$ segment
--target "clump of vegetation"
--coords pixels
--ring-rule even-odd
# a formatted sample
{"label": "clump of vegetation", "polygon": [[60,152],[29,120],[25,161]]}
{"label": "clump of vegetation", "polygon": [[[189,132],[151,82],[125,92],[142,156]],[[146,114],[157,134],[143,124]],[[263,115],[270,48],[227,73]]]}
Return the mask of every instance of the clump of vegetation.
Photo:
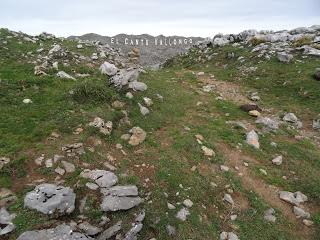
{"label": "clump of vegetation", "polygon": [[312,38],[307,36],[305,36],[298,39],[299,40],[294,41],[293,45],[296,47],[300,47],[304,45],[310,45],[312,42]]}
{"label": "clump of vegetation", "polygon": [[79,103],[94,102],[98,103],[101,102],[109,102],[117,98],[118,95],[115,89],[111,87],[107,86],[107,84],[96,81],[89,82],[87,81],[76,86],[73,91],[72,96],[73,99]]}
{"label": "clump of vegetation", "polygon": [[263,39],[260,39],[256,37],[254,37],[249,40],[249,44],[251,44],[253,46],[257,46],[258,45],[267,42]]}

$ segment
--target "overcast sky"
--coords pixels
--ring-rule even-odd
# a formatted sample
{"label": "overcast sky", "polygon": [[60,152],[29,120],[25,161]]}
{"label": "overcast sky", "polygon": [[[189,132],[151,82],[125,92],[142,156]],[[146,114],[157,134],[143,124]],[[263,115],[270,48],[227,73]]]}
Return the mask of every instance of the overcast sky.
{"label": "overcast sky", "polygon": [[61,36],[78,35],[92,32],[104,35],[115,35],[119,33],[136,34],[147,33],[153,35],[163,34],[168,35],[201,36],[206,37],[212,36],[217,33],[237,33],[246,29],[271,29],[275,30],[290,29],[301,26],[309,26],[320,23],[320,0],[192,0],[163,0],[159,1],[151,0],[0,0],[0,27],[5,27],[12,30],[21,31],[31,34],[37,34],[45,31]]}

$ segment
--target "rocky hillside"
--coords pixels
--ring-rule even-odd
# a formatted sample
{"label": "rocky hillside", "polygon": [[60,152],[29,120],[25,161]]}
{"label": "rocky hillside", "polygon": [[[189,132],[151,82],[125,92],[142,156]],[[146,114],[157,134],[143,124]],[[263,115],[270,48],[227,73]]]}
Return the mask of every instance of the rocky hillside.
{"label": "rocky hillside", "polygon": [[[87,34],[80,36],[72,36],[68,39],[78,40],[80,43],[84,42],[96,42],[98,41],[102,43],[121,50],[122,53],[127,56],[131,52],[133,48],[139,49],[140,54],[139,63],[144,66],[155,67],[164,62],[168,59],[177,55],[187,52],[189,48],[201,41],[205,39],[198,37],[167,36],[162,35],[154,37],[150,35],[145,34],[141,35],[133,35],[121,34],[111,37],[103,36],[96,34]],[[137,44],[136,39],[138,42]]]}
{"label": "rocky hillside", "polygon": [[192,48],[187,52],[166,61],[162,68],[154,72],[139,64],[140,51],[134,48],[129,56],[105,44],[97,42],[60,39],[45,33],[38,36],[30,36],[5,29],[0,30],[0,236],[4,240],[89,239],[103,240],[110,239],[215,239],[228,240],[320,239],[320,114],[319,109],[320,91],[320,26],[275,32],[248,31],[232,35],[219,35]]}

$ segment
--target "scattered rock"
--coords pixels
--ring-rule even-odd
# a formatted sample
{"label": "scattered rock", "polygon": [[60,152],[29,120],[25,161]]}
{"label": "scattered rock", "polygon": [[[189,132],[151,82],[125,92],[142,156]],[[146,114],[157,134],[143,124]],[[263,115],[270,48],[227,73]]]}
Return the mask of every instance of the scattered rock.
{"label": "scattered rock", "polygon": [[108,188],[114,186],[118,181],[118,180],[117,176],[113,173],[108,171],[102,170],[93,170],[85,169],[85,170],[81,172],[80,176],[84,178],[88,178],[94,181],[99,187],[104,188]]}
{"label": "scattered rock", "polygon": [[145,105],[149,107],[153,105],[153,101],[149,98],[147,97],[145,97],[143,98]]}
{"label": "scattered rock", "polygon": [[310,220],[306,219],[302,219],[304,220],[302,221],[304,225],[309,227],[313,226],[314,222]]}
{"label": "scattered rock", "polygon": [[73,231],[71,227],[67,225],[63,224],[61,225],[60,225],[55,228],[40,230],[32,231],[28,231],[20,235],[17,239],[18,240],[58,240],[62,239],[69,240],[93,240],[93,238],[85,236],[84,234],[77,232]]}
{"label": "scattered rock", "polygon": [[258,149],[260,148],[259,137],[257,133],[253,130],[251,131],[248,133],[247,132],[246,140],[247,144],[254,147],[254,148]]}
{"label": "scattered rock", "polygon": [[105,188],[101,189],[101,193],[104,195],[108,195],[121,197],[126,196],[138,196],[138,189],[136,186],[132,185],[127,185],[129,186],[115,186],[111,188]]}
{"label": "scattered rock", "polygon": [[75,171],[75,165],[69,162],[65,161],[61,161],[62,164],[67,173],[71,173]]}
{"label": "scattered rock", "polygon": [[188,209],[187,208],[183,208],[176,214],[176,218],[182,221],[186,221],[188,215],[190,215],[190,213]]}
{"label": "scattered rock", "polygon": [[229,167],[228,167],[224,165],[220,165],[220,170],[224,172],[228,172],[229,171]]}
{"label": "scattered rock", "polygon": [[75,80],[75,78],[68,74],[63,71],[59,71],[57,74],[57,77],[64,79],[70,79]]}
{"label": "scattered rock", "polygon": [[58,166],[55,170],[56,173],[62,176],[63,175],[65,174],[65,170],[59,167]]}
{"label": "scattered rock", "polygon": [[77,227],[81,230],[87,235],[92,236],[96,235],[102,231],[102,229],[98,227],[96,227],[87,222],[82,222],[84,223],[80,223]]}
{"label": "scattered rock", "polygon": [[310,214],[310,213],[306,211],[299,207],[295,206],[293,207],[293,211],[297,218],[300,218],[309,219],[311,215]]}
{"label": "scattered rock", "polygon": [[130,138],[128,143],[133,146],[136,146],[140,144],[145,140],[146,136],[147,135],[145,131],[139,127],[133,127],[130,131],[131,135],[132,134]]}
{"label": "scattered rock", "polygon": [[233,199],[230,194],[224,194],[224,196],[223,200],[227,202],[232,205],[234,205],[234,203]]}
{"label": "scattered rock", "polygon": [[279,194],[280,199],[284,200],[285,201],[294,205],[299,206],[300,204],[305,202],[309,200],[308,199],[307,196],[300,192],[299,191],[294,193],[286,191],[280,191]]}
{"label": "scattered rock", "polygon": [[275,210],[272,208],[269,209],[264,212],[264,219],[269,222],[273,222],[272,223],[276,222],[276,217],[274,216],[275,214]]}
{"label": "scattered rock", "polygon": [[139,197],[121,197],[109,195],[108,196],[104,196],[103,200],[100,206],[102,210],[108,212],[108,211],[112,211],[127,210],[132,208],[138,205],[142,202],[142,199]]}
{"label": "scattered rock", "polygon": [[166,225],[166,229],[167,233],[169,236],[173,236],[176,235],[176,231],[175,227],[174,227],[170,225]]}
{"label": "scattered rock", "polygon": [[318,120],[313,120],[313,125],[312,125],[314,130],[320,130],[320,119],[316,119]]}
{"label": "scattered rock", "polygon": [[97,117],[93,119],[95,120],[94,121],[89,123],[89,126],[91,126],[99,129],[100,132],[105,135],[110,135],[112,131],[113,123],[110,121],[109,121],[105,123],[105,121],[101,118]]}
{"label": "scattered rock", "polygon": [[143,106],[139,103],[138,104],[140,109],[140,113],[144,116],[149,114],[150,113],[149,109]]}
{"label": "scattered rock", "polygon": [[146,91],[147,89],[147,85],[145,83],[134,81],[136,82],[130,82],[129,84],[129,88],[135,91]]}
{"label": "scattered rock", "polygon": [[294,123],[298,122],[298,119],[294,113],[287,113],[283,118],[283,120],[287,122]]}
{"label": "scattered rock", "polygon": [[264,125],[266,127],[271,130],[277,130],[279,127],[279,121],[278,121],[274,119],[272,119],[268,117],[258,117],[258,120],[257,118],[256,123]]}
{"label": "scattered rock", "polygon": [[143,224],[141,223],[136,223],[138,224],[134,224],[134,225],[126,234],[123,240],[136,240],[137,238],[137,234],[142,230]]}
{"label": "scattered rock", "polygon": [[97,238],[97,240],[106,240],[111,238],[117,234],[122,228],[122,222],[120,221],[118,222],[114,225],[110,227],[100,234]]}
{"label": "scattered rock", "polygon": [[215,156],[215,152],[211,149],[205,146],[202,146],[201,148],[204,153],[204,155],[210,157],[214,157]]}
{"label": "scattered rock", "polygon": [[293,59],[293,55],[285,53],[286,52],[279,52],[277,55],[278,60],[281,62],[288,63]]}
{"label": "scattered rock", "polygon": [[11,190],[4,188],[0,188],[0,208],[5,207],[7,207],[12,204],[16,202],[17,198]]}
{"label": "scattered rock", "polygon": [[0,157],[0,171],[3,167],[4,166],[10,162],[10,158],[4,157]]}
{"label": "scattered rock", "polygon": [[222,232],[220,235],[220,240],[239,240],[238,236],[232,232]]}
{"label": "scattered rock", "polygon": [[25,104],[29,104],[33,103],[31,99],[24,99],[23,102]]}
{"label": "scattered rock", "polygon": [[262,110],[258,105],[254,104],[243,104],[245,105],[241,105],[240,108],[241,110],[246,112],[255,111],[253,110],[260,112],[261,114]]}
{"label": "scattered rock", "polygon": [[191,208],[193,206],[193,202],[189,199],[185,199],[183,202],[183,205],[188,208]]}
{"label": "scattered rock", "polygon": [[133,95],[131,92],[127,92],[126,95],[127,98],[129,99],[133,99],[134,96]]}
{"label": "scattered rock", "polygon": [[282,164],[283,160],[283,158],[280,154],[280,156],[278,156],[272,160],[272,162],[274,165],[278,165],[278,166]]}
{"label": "scattered rock", "polygon": [[168,209],[173,210],[177,208],[172,204],[170,203],[167,203],[167,205]]}
{"label": "scattered rock", "polygon": [[5,235],[12,232],[15,228],[15,224],[14,226],[13,221],[16,216],[15,214],[10,214],[3,206],[0,210],[0,236]]}
{"label": "scattered rock", "polygon": [[98,189],[99,187],[97,184],[89,182],[88,181],[85,185],[91,190],[95,190],[94,191]]}
{"label": "scattered rock", "polygon": [[258,117],[262,114],[258,111],[256,110],[252,110],[248,112],[249,115],[254,117]]}
{"label": "scattered rock", "polygon": [[105,74],[109,76],[113,76],[118,72],[118,68],[115,65],[108,62],[104,62],[100,67],[100,70],[102,74]]}
{"label": "scattered rock", "polygon": [[56,213],[60,215],[69,214],[75,209],[75,200],[76,196],[72,189],[68,187],[59,186],[52,184],[42,184],[35,187],[33,191],[27,193],[24,200],[24,206],[29,208],[34,209],[45,214],[49,214],[50,215]]}

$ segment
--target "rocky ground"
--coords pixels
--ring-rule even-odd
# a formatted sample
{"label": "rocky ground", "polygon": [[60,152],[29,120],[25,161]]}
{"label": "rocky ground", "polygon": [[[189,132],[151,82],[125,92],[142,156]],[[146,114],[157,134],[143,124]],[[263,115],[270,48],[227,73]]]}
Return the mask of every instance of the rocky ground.
{"label": "rocky ground", "polygon": [[186,53],[168,60],[160,70],[154,72],[139,66],[139,51],[135,48],[128,56],[104,44],[72,41],[45,34],[34,37],[4,29],[0,29],[0,239],[30,240],[35,239],[217,239],[319,239],[320,229],[320,114],[319,110],[320,88],[320,26],[276,33],[248,31],[235,35],[218,35],[210,41],[203,42]]}

